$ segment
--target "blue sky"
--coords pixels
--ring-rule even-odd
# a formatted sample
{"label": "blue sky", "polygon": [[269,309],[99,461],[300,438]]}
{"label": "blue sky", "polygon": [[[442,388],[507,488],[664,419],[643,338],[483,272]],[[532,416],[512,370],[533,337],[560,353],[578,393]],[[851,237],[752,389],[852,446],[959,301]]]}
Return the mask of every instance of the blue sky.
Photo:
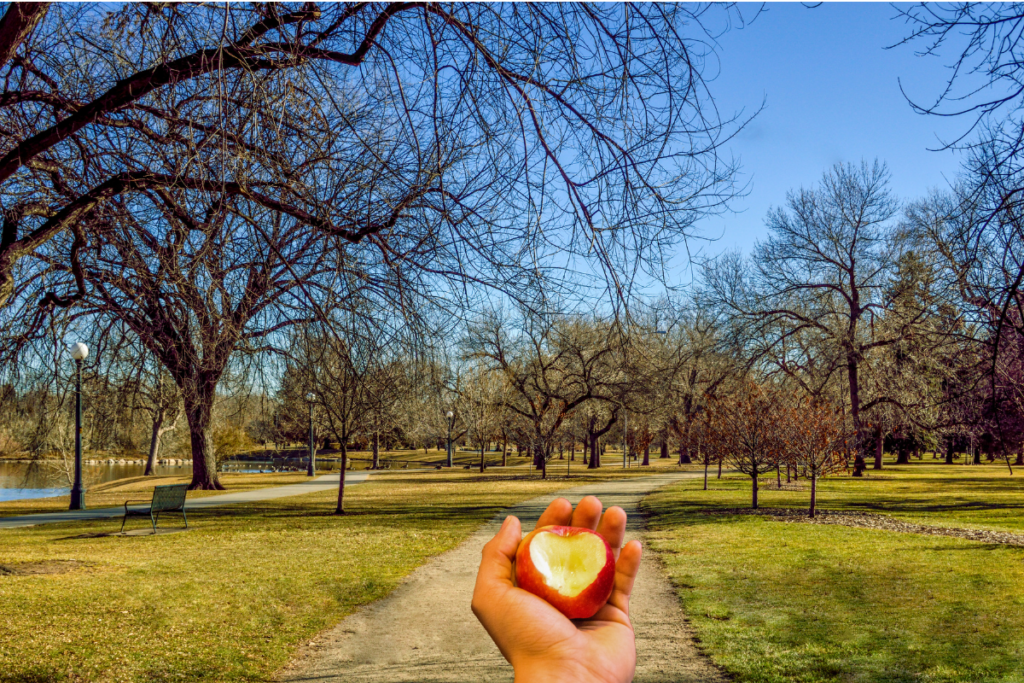
{"label": "blue sky", "polygon": [[887,3],[826,3],[811,9],[799,3],[772,4],[748,26],[730,31],[719,37],[719,68],[709,86],[723,115],[743,109],[751,114],[765,100],[766,107],[726,150],[740,160],[744,180],[750,183],[749,195],[734,202],[739,212],[705,220],[698,224],[704,236],[718,238],[714,243],[691,243],[707,256],[737,248],[747,254],[757,239],[765,236],[764,219],[769,207],[784,205],[787,190],[814,186],[824,170],[834,163],[881,159],[889,165],[894,193],[906,202],[924,195],[930,188],[943,186],[958,173],[959,157],[952,151],[928,151],[962,134],[971,124],[967,119],[923,116],[912,111],[899,86],[928,103],[940,93],[948,73],[948,59],[915,56],[916,45],[885,50],[909,32],[902,19],[892,20],[897,11]]}

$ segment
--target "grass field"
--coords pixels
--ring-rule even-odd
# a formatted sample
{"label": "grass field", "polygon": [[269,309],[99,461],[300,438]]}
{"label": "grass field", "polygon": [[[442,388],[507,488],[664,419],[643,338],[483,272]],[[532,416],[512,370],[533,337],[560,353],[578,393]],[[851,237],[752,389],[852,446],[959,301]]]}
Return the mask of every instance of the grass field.
{"label": "grass field", "polygon": [[[360,606],[390,592],[405,575],[428,558],[453,547],[500,509],[536,495],[611,477],[642,476],[651,470],[605,468],[596,473],[578,469],[571,479],[553,475],[546,482],[528,471],[496,470],[484,475],[459,470],[421,473],[386,472],[346,492],[348,515],[333,516],[334,491],[261,503],[190,512],[191,530],[185,533],[135,537],[97,536],[117,529],[119,522],[105,520],[0,531],[0,578],[0,681],[12,683],[63,681],[263,681],[285,663],[297,645]],[[225,480],[242,487],[262,477],[287,484],[282,475],[235,475]],[[53,573],[27,574],[33,568]]]}
{"label": "grass field", "polygon": [[[823,525],[785,523],[754,516],[701,514],[703,509],[749,507],[750,481],[728,476],[703,492],[699,481],[678,483],[644,502],[652,514],[651,548],[660,552],[704,650],[737,681],[770,683],[842,681],[863,682],[1007,682],[1024,680],[1024,548],[984,544],[957,539]],[[823,509],[874,512],[920,523],[1013,531],[1024,531],[1024,471],[1011,478],[1004,466],[963,467],[916,464],[888,469],[863,479],[836,477],[821,482],[819,504]],[[807,491],[761,491],[761,507],[805,507]]]}

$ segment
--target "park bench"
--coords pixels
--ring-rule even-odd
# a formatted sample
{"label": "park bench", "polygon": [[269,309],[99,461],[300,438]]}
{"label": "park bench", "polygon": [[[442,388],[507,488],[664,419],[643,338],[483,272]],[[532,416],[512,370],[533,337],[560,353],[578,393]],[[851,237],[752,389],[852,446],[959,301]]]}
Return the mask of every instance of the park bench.
{"label": "park bench", "polygon": [[128,505],[141,503],[146,501],[125,501],[124,505],[125,509],[121,530],[123,532],[126,520],[131,516],[149,516],[155,534],[159,513],[164,512],[179,512],[183,515],[186,530],[188,527],[187,518],[184,507],[188,488],[188,484],[159,485],[153,489],[153,496],[148,507],[140,509],[130,509]]}

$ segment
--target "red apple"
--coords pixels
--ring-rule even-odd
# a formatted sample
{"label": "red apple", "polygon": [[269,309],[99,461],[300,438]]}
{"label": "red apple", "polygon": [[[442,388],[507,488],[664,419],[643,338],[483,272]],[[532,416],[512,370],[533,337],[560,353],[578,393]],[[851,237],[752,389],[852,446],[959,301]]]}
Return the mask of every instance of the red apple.
{"label": "red apple", "polygon": [[534,530],[521,541],[516,554],[516,580],[518,586],[542,598],[571,619],[592,617],[607,601],[612,592],[615,575],[615,559],[610,546],[601,535],[590,529],[565,526],[546,526]]}

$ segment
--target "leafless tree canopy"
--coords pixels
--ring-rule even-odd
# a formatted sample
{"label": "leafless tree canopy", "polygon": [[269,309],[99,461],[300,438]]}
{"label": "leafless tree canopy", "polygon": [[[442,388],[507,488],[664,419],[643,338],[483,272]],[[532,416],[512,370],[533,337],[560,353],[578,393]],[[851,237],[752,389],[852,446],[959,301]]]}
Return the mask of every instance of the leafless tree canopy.
{"label": "leafless tree canopy", "polygon": [[[732,191],[731,168],[718,161],[717,147],[735,126],[719,118],[703,81],[710,40],[701,23],[708,7],[597,5],[304,4],[231,5],[164,4],[8,6],[0,31],[5,92],[0,104],[0,192],[4,221],[0,244],[0,286],[6,362],[15,365],[23,348],[45,337],[56,316],[75,322],[77,331],[101,330],[113,318],[126,324],[167,369],[182,393],[196,462],[214,467],[207,426],[217,383],[236,350],[274,349],[288,326],[329,318],[332,307],[360,305],[417,320],[431,305],[454,311],[488,288],[525,301],[543,284],[550,291],[628,296],[638,269],[657,274],[665,248],[689,236],[694,219],[719,207]],[[209,473],[192,485],[217,486]]]}
{"label": "leafless tree canopy", "polygon": [[[428,292],[435,278],[520,292],[545,270],[603,271],[617,295],[627,291],[637,263],[655,273],[664,248],[689,235],[694,219],[719,207],[731,192],[731,170],[715,153],[729,129],[723,127],[701,77],[710,51],[701,22],[707,7],[674,5],[625,6],[395,3],[384,5],[358,4],[323,5],[57,5],[30,10],[11,4],[0,31],[5,89],[0,105],[0,179],[4,216],[0,266],[5,301],[27,277],[18,263],[60,233],[72,235],[60,249],[73,263],[84,233],[103,231],[102,208],[114,199],[173,190],[238,196],[359,247],[357,253],[376,273]],[[78,276],[45,298],[46,305],[68,305],[89,286]]]}

